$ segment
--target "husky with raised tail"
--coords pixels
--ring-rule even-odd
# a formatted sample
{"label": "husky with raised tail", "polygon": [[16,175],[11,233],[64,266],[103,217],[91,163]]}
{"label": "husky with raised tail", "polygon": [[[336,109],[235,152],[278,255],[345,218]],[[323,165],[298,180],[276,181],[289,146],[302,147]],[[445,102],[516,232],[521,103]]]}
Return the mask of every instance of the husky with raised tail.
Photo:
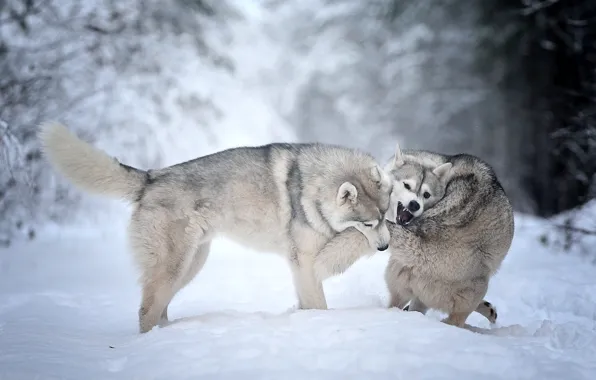
{"label": "husky with raised tail", "polygon": [[272,144],[256,147],[241,147],[230,149],[164,168],[145,171],[126,165],[78,138],[61,124],[51,122],[41,125],[39,136],[45,155],[58,171],[76,185],[87,192],[118,198],[131,202],[134,207],[129,227],[129,234],[135,261],[141,272],[142,297],[139,313],[140,330],[143,334],[167,319],[168,305],[177,292],[192,280],[205,264],[213,237],[223,235],[252,249],[284,255],[290,264],[300,309],[326,309],[327,305],[321,281],[315,278],[313,264],[318,251],[338,233],[353,226],[372,250],[387,250],[390,236],[385,221],[393,183],[372,156],[360,151],[326,144]]}

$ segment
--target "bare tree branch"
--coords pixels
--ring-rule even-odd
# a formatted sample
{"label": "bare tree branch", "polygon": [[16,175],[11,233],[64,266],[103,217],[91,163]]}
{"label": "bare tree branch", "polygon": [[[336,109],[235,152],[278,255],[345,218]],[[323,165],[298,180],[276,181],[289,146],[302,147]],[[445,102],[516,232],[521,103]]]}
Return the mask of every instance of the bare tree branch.
{"label": "bare tree branch", "polygon": [[596,235],[596,229],[592,230],[587,229],[570,225],[556,225],[556,227],[562,230],[572,232],[579,233],[585,235]]}

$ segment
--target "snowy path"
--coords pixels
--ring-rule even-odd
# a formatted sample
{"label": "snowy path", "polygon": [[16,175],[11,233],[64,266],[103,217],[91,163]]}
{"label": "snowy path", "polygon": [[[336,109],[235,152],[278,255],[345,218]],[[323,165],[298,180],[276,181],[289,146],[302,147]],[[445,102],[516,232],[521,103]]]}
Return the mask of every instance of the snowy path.
{"label": "snowy path", "polygon": [[122,235],[109,230],[102,233],[65,231],[59,235],[42,236],[35,242],[0,251],[0,379],[286,379],[552,379],[596,379],[596,268],[575,257],[546,253],[535,237],[541,230],[527,221],[519,227],[513,248],[502,269],[492,283],[487,298],[498,307],[500,322],[493,328],[478,315],[473,315],[467,323],[487,330],[482,334],[447,326],[438,322],[439,313],[423,315],[382,308],[388,297],[381,277],[387,256],[382,254],[360,261],[343,276],[331,279],[325,285],[331,311],[295,311],[289,271],[281,259],[268,255],[256,255],[228,241],[217,241],[205,268],[190,286],[181,292],[171,305],[170,318],[177,321],[164,328],[157,328],[145,335],[138,334],[136,317],[139,295],[135,274]]}

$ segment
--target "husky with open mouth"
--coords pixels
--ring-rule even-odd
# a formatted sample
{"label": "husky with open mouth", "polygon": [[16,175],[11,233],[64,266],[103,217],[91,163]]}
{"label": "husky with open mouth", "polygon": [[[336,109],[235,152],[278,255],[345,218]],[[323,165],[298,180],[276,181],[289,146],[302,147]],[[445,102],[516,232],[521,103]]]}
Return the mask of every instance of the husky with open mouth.
{"label": "husky with open mouth", "polygon": [[[401,151],[398,146],[395,155],[384,168],[393,178],[393,190],[390,197],[390,208],[386,215],[391,236],[389,245],[390,255],[384,278],[391,297],[389,306],[404,309],[409,302],[407,310],[425,313],[430,307],[448,314],[443,322],[463,328],[468,317],[475,310],[493,323],[497,320],[496,308],[483,298],[486,294],[491,277],[496,273],[508,252],[514,235],[514,222],[512,206],[494,171],[489,164],[478,157],[467,154],[446,155],[425,151]],[[316,275],[321,280],[344,272],[361,257],[374,253],[367,245],[365,239],[352,229],[346,229],[330,240],[318,254],[315,264]]]}
{"label": "husky with open mouth", "polygon": [[[441,162],[435,155],[422,151],[402,151],[397,143],[395,156],[384,168],[390,175],[394,181],[391,195],[389,211],[386,215],[387,220],[403,225],[407,225],[415,218],[420,216],[427,209],[432,207],[443,198],[447,185],[448,175],[452,167],[452,162]],[[404,154],[416,154],[416,160],[404,160]]]}

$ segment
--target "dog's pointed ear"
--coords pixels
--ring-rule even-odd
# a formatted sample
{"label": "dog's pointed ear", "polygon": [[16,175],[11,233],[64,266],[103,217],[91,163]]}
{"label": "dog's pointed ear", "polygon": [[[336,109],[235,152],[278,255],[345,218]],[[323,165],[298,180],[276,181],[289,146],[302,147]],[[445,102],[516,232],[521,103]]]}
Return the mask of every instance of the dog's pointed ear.
{"label": "dog's pointed ear", "polygon": [[390,206],[385,215],[385,219],[393,223],[396,223],[397,219],[397,212],[396,207],[391,207],[392,202],[391,204],[390,202]]}
{"label": "dog's pointed ear", "polygon": [[356,188],[351,182],[345,182],[339,187],[336,200],[338,205],[342,205],[347,202],[351,202],[353,204],[357,202],[358,192]]}
{"label": "dog's pointed ear", "polygon": [[393,162],[393,166],[397,168],[400,167],[405,164],[405,163],[401,149],[399,143],[396,143],[395,153]]}
{"label": "dog's pointed ear", "polygon": [[451,171],[452,167],[452,163],[448,162],[438,166],[433,170],[433,174],[435,174],[439,179],[444,180],[446,179]]}
{"label": "dog's pointed ear", "polygon": [[381,182],[383,178],[383,174],[381,168],[377,165],[375,165],[370,168],[370,173],[372,178],[374,182],[379,183]]}
{"label": "dog's pointed ear", "polygon": [[390,188],[392,184],[391,180],[391,176],[378,164],[370,168],[370,174],[373,180],[379,189],[385,189]]}
{"label": "dog's pointed ear", "polygon": [[390,180],[386,172],[377,164],[370,168],[370,174],[372,179],[379,188],[389,185],[390,181]]}

